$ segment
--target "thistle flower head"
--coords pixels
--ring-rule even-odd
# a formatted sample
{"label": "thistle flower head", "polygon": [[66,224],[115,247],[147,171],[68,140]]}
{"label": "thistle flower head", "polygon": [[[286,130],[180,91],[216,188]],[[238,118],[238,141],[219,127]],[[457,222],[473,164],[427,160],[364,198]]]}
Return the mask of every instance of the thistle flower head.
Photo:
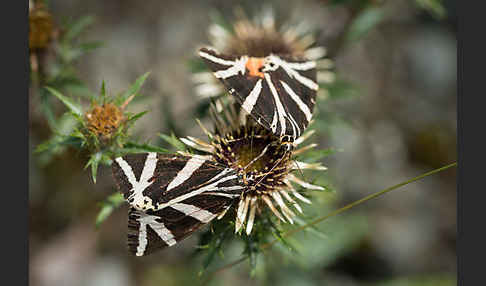
{"label": "thistle flower head", "polygon": [[121,108],[112,103],[105,103],[101,105],[94,103],[92,108],[85,113],[85,118],[86,126],[89,131],[97,136],[103,142],[110,140],[114,135],[124,120],[124,116]]}
{"label": "thistle flower head", "polygon": [[297,214],[293,211],[303,212],[297,201],[311,203],[308,199],[302,195],[293,187],[293,183],[308,189],[323,190],[322,187],[309,184],[292,174],[297,169],[310,169],[323,170],[327,169],[319,164],[311,164],[295,161],[295,155],[316,145],[311,145],[298,149],[298,145],[311,135],[311,131],[304,135],[294,142],[288,142],[276,136],[249,117],[237,112],[235,106],[231,105],[221,113],[217,112],[215,107],[211,113],[213,117],[215,132],[211,133],[203,126],[201,126],[209,138],[210,142],[191,137],[180,138],[186,145],[209,154],[208,157],[234,169],[241,175],[242,180],[246,187],[242,193],[238,204],[235,225],[236,233],[245,226],[247,235],[251,233],[256,218],[267,210],[274,214],[280,221],[293,223],[293,217]]}
{"label": "thistle flower head", "polygon": [[[307,60],[315,60],[317,69],[317,82],[320,84],[333,83],[335,74],[328,70],[334,66],[331,60],[324,58],[326,54],[326,49],[321,46],[316,46],[316,39],[311,31],[311,27],[304,23],[297,25],[293,25],[287,24],[277,25],[272,8],[262,9],[263,12],[251,21],[243,12],[238,13],[235,20],[230,23],[230,28],[225,27],[218,23],[211,24],[209,28],[209,41],[211,46],[223,54],[238,56],[247,56],[254,61],[272,55],[286,55],[295,58],[303,58]],[[202,71],[194,74],[193,81],[197,85],[196,90],[199,96],[204,97],[220,96],[224,94],[224,88],[209,71]],[[318,94],[324,95],[326,90],[321,88]]]}

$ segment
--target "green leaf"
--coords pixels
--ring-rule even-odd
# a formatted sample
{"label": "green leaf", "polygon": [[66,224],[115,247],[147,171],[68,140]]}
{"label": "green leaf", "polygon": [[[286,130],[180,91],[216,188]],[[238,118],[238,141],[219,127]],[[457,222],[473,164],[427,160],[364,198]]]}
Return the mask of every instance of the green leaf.
{"label": "green leaf", "polygon": [[85,16],[77,20],[68,26],[67,30],[62,39],[63,42],[66,43],[71,41],[79,35],[83,30],[94,22],[94,17],[90,16]]}
{"label": "green leaf", "polygon": [[101,203],[101,209],[96,218],[95,224],[97,229],[110,215],[111,215],[114,210],[123,204],[125,200],[124,199],[122,194],[117,192],[111,195]]}
{"label": "green leaf", "polygon": [[218,231],[220,232],[215,232],[213,235],[206,251],[207,253],[203,260],[201,274],[208,269],[209,266],[212,262],[216,256],[216,254],[220,254],[221,256],[222,251],[222,247],[224,243],[227,239],[231,237],[232,233],[229,228],[225,228]]}
{"label": "green leaf", "polygon": [[351,42],[359,39],[365,35],[379,23],[383,20],[385,14],[383,9],[378,7],[370,7],[362,11],[356,18],[351,25],[346,36],[347,40]]}
{"label": "green leaf", "polygon": [[73,94],[84,96],[90,94],[90,92],[86,85],[69,70],[63,70],[55,76],[48,79],[45,85],[50,86],[59,90]]}
{"label": "green leaf", "polygon": [[103,79],[101,88],[100,93],[100,94],[102,98],[103,103],[105,102],[106,92],[105,86],[105,82]]}
{"label": "green leaf", "polygon": [[53,150],[54,149],[60,145],[61,145],[62,140],[63,141],[67,139],[63,136],[57,135],[59,136],[53,136],[51,139],[47,140],[36,146],[34,153],[40,153]]}
{"label": "green leaf", "polygon": [[92,176],[94,183],[96,183],[96,179],[98,166],[100,162],[102,159],[102,154],[101,152],[97,152],[97,153],[91,155],[90,159],[86,165],[85,168],[86,168],[89,166],[91,166],[91,170]]}
{"label": "green leaf", "polygon": [[97,229],[101,224],[102,222],[106,220],[113,211],[115,209],[110,205],[104,205],[101,209],[97,216],[95,224]]}
{"label": "green leaf", "polygon": [[163,148],[156,146],[155,146],[148,144],[140,144],[133,142],[127,142],[121,150],[124,153],[139,153],[152,152],[165,153],[169,153],[169,151]]}
{"label": "green leaf", "polygon": [[150,72],[148,72],[137,78],[137,79],[134,84],[130,86],[128,90],[127,90],[123,93],[122,94],[120,98],[121,100],[120,104],[122,103],[131,96],[138,93],[138,92],[148,76],[149,76]]}
{"label": "green leaf", "polygon": [[127,117],[127,119],[124,125],[120,125],[119,131],[122,132],[123,130],[127,130],[133,126],[138,119],[139,119],[147,113],[148,113],[148,111],[144,111],[136,114],[129,114]]}
{"label": "green leaf", "polygon": [[73,113],[69,113],[72,117],[76,119],[76,120],[79,125],[80,126],[84,128],[85,126],[86,128],[86,122],[84,120],[83,116],[78,115]]}
{"label": "green leaf", "polygon": [[53,130],[57,129],[57,123],[53,110],[50,98],[49,92],[45,89],[41,89],[39,90],[40,100],[40,106],[43,113],[48,123],[49,127]]}
{"label": "green leaf", "polygon": [[55,126],[54,132],[59,134],[66,135],[70,134],[76,127],[78,123],[76,116],[77,116],[70,112],[66,112],[58,118],[56,124],[56,128]]}
{"label": "green leaf", "polygon": [[84,144],[86,140],[87,140],[85,136],[80,130],[77,129],[72,132],[71,132],[69,136],[72,138],[76,138],[77,139],[83,144]]}
{"label": "green leaf", "polygon": [[171,136],[166,135],[161,133],[157,134],[165,141],[171,145],[177,149],[175,150],[185,151],[187,150],[186,145],[182,142],[172,133]]}
{"label": "green leaf", "polygon": [[45,141],[40,144],[35,148],[34,153],[52,152],[56,152],[60,147],[67,146],[69,145],[75,147],[80,148],[83,142],[82,138],[70,135],[68,136],[60,134],[56,134],[51,138]]}
{"label": "green leaf", "polygon": [[52,88],[46,86],[45,88],[53,95],[63,102],[69,109],[70,111],[79,116],[82,116],[83,114],[81,106],[73,101],[73,100],[63,95],[56,90]]}
{"label": "green leaf", "polygon": [[148,111],[145,111],[138,113],[134,115],[129,115],[127,119],[127,123],[133,124],[135,121],[139,119],[147,113],[148,113]]}

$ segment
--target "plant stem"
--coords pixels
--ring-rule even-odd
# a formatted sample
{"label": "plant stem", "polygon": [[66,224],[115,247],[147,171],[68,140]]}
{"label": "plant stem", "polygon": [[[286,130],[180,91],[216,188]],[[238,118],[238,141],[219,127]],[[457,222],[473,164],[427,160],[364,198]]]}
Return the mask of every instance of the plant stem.
{"label": "plant stem", "polygon": [[[282,234],[282,237],[286,237],[294,234],[305,229],[306,227],[312,226],[329,218],[337,215],[343,212],[356,206],[372,199],[383,195],[391,191],[436,173],[443,171],[452,167],[457,166],[457,162],[455,162],[442,167],[423,174],[403,182],[387,188],[369,195],[363,198],[346,205],[324,216],[318,218],[306,224],[291,230]],[[209,274],[208,278],[203,282],[203,286],[204,285],[209,282],[214,275],[221,272],[246,260],[249,256],[243,256],[243,257],[217,269]],[[272,241],[261,246],[262,251],[269,248],[279,240],[277,239]]]}
{"label": "plant stem", "polygon": [[[306,224],[291,230],[282,234],[282,237],[286,237],[296,233],[310,226],[312,226],[324,220],[339,214],[353,207],[377,197],[378,197],[398,188],[416,181],[428,176],[442,171],[457,165],[457,162],[456,162],[431,171],[411,179],[374,193],[351,203],[324,216],[318,218]],[[262,249],[266,249],[276,243],[279,239],[276,239],[266,244],[262,245]]]}

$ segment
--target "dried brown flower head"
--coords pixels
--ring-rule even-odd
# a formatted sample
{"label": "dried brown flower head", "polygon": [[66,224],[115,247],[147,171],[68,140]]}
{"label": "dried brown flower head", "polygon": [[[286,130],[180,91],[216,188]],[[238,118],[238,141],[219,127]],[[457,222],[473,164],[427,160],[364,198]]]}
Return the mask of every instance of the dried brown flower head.
{"label": "dried brown flower head", "polygon": [[46,47],[53,34],[54,26],[51,14],[47,10],[44,5],[36,3],[33,8],[29,10],[29,49],[42,49]]}
{"label": "dried brown flower head", "polygon": [[94,134],[100,139],[104,141],[110,140],[120,126],[124,120],[124,116],[121,108],[112,103],[106,103],[102,105],[99,105],[95,103],[90,111],[87,111],[85,114],[86,125],[89,131]]}

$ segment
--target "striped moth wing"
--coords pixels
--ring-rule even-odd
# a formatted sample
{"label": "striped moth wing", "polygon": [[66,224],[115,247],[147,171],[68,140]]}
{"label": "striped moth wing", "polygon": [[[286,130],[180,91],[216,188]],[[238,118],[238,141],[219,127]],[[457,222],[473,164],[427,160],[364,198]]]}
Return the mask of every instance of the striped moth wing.
{"label": "striped moth wing", "polygon": [[149,211],[145,212],[139,211],[134,208],[130,208],[128,222],[128,239],[127,241],[129,252],[137,256],[142,256],[150,254],[158,250],[171,246],[184,239],[209,222],[219,215],[223,215],[226,210],[231,206],[233,200],[226,197],[219,197],[211,195],[199,195],[190,199],[186,199],[183,203],[177,203],[157,211]]}
{"label": "striped moth wing", "polygon": [[221,54],[203,47],[199,52],[200,57],[206,62],[214,74],[237,100],[245,111],[251,115],[257,122],[278,136],[283,136],[287,135],[294,139],[300,136],[311,120],[318,86],[316,82],[316,62],[293,58],[282,55],[270,55],[264,58],[254,58],[246,56],[239,57]]}
{"label": "striped moth wing", "polygon": [[118,188],[130,205],[128,228],[128,244],[130,252],[138,256],[147,255],[158,249],[173,245],[186,237],[228,209],[239,196],[244,188],[234,170],[209,160],[198,157],[160,154],[154,153],[132,154],[116,158],[112,165],[113,173]]}

